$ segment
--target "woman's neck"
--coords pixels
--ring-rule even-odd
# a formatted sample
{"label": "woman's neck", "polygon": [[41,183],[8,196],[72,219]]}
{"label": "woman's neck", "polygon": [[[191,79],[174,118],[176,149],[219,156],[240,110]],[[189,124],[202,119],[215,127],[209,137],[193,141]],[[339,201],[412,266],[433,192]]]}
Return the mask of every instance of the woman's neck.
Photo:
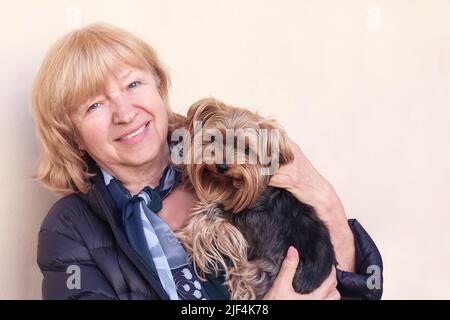
{"label": "woman's neck", "polygon": [[155,187],[157,186],[162,175],[169,162],[169,149],[166,143],[164,149],[150,162],[138,167],[134,166],[123,166],[111,168],[111,174],[122,182],[123,186],[133,195],[137,194],[146,186]]}

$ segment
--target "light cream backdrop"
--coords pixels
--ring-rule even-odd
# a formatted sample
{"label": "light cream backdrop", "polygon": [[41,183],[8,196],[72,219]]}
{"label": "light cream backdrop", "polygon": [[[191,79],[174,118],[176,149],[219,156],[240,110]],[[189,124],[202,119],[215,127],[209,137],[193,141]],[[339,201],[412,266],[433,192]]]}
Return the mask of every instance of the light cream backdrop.
{"label": "light cream backdrop", "polygon": [[344,202],[348,215],[359,219],[379,245],[385,264],[385,298],[450,298],[450,280],[448,268],[450,261],[450,152],[449,148],[450,126],[450,0],[372,0],[220,1],[216,0],[104,1],[9,1],[1,0],[0,45],[1,178],[0,225],[0,298],[21,299],[39,299],[41,275],[36,265],[36,240],[39,224],[55,197],[30,180],[39,153],[29,108],[30,86],[44,54],[51,43],[70,28],[96,21],[103,21],[119,25],[145,38],[157,49],[172,75],[171,103],[176,111],[184,112],[190,103],[201,97],[213,95],[227,102],[249,107],[266,115],[275,115],[323,174],[332,182]]}

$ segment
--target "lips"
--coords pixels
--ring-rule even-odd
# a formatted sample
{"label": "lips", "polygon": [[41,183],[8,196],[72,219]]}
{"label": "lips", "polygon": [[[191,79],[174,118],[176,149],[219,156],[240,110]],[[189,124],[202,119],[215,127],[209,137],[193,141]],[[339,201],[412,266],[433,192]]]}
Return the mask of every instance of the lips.
{"label": "lips", "polygon": [[150,121],[147,121],[139,126],[131,129],[127,131],[118,138],[115,140],[119,142],[130,143],[132,143],[139,142],[134,140],[140,140],[139,138],[144,136],[145,133],[149,125]]}

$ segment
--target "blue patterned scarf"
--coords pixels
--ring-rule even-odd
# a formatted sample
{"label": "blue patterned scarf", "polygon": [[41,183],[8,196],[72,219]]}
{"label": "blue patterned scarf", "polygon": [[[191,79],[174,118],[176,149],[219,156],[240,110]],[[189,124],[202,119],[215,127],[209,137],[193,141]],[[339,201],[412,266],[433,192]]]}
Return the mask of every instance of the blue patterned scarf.
{"label": "blue patterned scarf", "polygon": [[162,207],[163,201],[181,180],[181,172],[172,166],[168,166],[164,171],[157,187],[153,188],[146,186],[139,194],[132,196],[124,187],[120,181],[103,169],[102,171],[105,184],[116,205],[122,212],[123,229],[131,245],[143,263],[158,274],[161,284],[171,300],[184,299],[188,300],[201,299],[208,299],[208,296],[188,261],[186,252],[167,224],[156,214]]}

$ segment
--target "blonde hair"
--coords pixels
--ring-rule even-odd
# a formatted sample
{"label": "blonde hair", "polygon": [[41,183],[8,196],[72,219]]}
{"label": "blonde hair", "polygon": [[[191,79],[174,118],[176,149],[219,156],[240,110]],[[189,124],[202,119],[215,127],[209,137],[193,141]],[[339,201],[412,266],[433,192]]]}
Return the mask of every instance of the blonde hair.
{"label": "blonde hair", "polygon": [[181,116],[172,112],[168,103],[168,91],[170,84],[170,79],[161,64],[154,49],[141,39],[119,28],[103,24],[92,24],[81,29],[72,31],[64,36],[52,46],[46,55],[35,80],[32,95],[32,101],[33,111],[37,127],[37,132],[42,146],[39,166],[35,178],[46,187],[60,195],[65,195],[77,192],[88,193],[90,186],[88,179],[94,175],[88,169],[88,164],[91,158],[79,149],[74,128],[69,116],[74,109],[100,93],[106,92],[108,74],[116,74],[119,61],[139,69],[152,71],[159,84],[159,93],[166,104],[169,120],[169,133],[176,122],[181,121]]}

